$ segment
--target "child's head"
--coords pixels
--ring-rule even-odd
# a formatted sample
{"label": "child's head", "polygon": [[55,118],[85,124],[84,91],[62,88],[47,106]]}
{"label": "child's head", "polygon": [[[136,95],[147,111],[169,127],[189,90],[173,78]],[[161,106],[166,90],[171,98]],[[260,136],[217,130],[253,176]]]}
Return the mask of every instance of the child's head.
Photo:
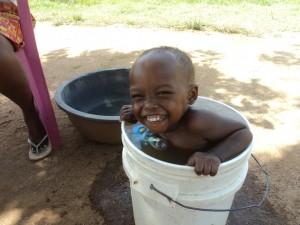
{"label": "child's head", "polygon": [[192,61],[187,54],[176,48],[168,47],[161,47],[148,50],[138,57],[131,69],[130,74],[130,93],[132,100],[132,106],[134,115],[140,122],[144,124],[154,133],[163,133],[168,132],[176,128],[177,125],[186,112],[190,105],[194,103],[198,95],[198,87],[194,83],[194,69]]}
{"label": "child's head", "polygon": [[195,82],[194,73],[194,66],[192,61],[188,55],[184,52],[177,48],[165,46],[161,47],[158,47],[150,49],[145,51],[136,59],[134,64],[133,69],[138,62],[146,58],[168,58],[169,56],[169,63],[170,63],[177,67],[177,69],[181,71],[180,72],[182,76],[183,79],[184,77],[189,84],[193,84]]}

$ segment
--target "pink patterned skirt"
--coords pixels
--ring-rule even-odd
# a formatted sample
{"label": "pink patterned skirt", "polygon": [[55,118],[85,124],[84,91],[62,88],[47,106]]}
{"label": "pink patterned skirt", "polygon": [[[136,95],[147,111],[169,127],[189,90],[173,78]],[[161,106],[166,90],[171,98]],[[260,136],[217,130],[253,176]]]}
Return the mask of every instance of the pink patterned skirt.
{"label": "pink patterned skirt", "polygon": [[[21,28],[19,21],[19,18],[18,7],[12,3],[8,2],[0,2],[0,34],[9,39],[11,42],[13,46],[15,51],[17,51],[24,47],[25,43],[24,44],[23,36]],[[34,17],[32,17],[33,25],[35,25],[35,21]]]}

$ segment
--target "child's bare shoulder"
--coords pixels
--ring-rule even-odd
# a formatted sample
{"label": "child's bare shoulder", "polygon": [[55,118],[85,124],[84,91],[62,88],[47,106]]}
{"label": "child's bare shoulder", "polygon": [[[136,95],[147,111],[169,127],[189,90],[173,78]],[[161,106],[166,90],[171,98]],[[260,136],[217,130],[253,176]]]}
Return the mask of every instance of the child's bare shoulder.
{"label": "child's bare shoulder", "polygon": [[242,129],[247,128],[246,124],[240,121],[231,118],[225,117],[219,114],[203,109],[191,109],[189,113],[187,121],[188,127],[191,131],[196,132],[202,132],[207,134],[207,132],[212,132],[214,135],[218,129],[219,132],[227,132],[229,133],[238,130]]}
{"label": "child's bare shoulder", "polygon": [[199,109],[191,108],[189,111],[189,117],[190,117],[195,120],[200,121],[206,121],[207,119],[211,120],[216,119],[216,118],[221,119],[221,116],[217,114],[212,112],[213,111],[209,111],[204,109]]}
{"label": "child's bare shoulder", "polygon": [[191,108],[188,113],[187,118],[187,123],[188,123],[190,128],[201,129],[205,129],[213,123],[220,120],[221,118],[220,116],[210,111],[203,109],[197,109]]}

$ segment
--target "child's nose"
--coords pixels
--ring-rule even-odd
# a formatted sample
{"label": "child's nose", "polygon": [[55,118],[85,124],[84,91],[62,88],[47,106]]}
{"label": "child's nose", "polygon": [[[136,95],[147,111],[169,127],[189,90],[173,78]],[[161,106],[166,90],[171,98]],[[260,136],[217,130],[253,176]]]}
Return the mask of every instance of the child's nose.
{"label": "child's nose", "polygon": [[158,108],[158,104],[156,100],[153,98],[149,98],[145,100],[144,107],[146,109],[153,109]]}

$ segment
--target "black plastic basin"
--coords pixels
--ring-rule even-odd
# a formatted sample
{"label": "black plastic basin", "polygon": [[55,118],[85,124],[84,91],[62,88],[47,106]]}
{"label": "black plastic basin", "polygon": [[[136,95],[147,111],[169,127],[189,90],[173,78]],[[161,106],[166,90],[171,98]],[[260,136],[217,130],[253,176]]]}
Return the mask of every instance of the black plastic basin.
{"label": "black plastic basin", "polygon": [[121,131],[119,113],[123,104],[130,104],[129,85],[129,68],[112,68],[110,69],[100,70],[81,75],[73,79],[64,82],[57,90],[55,96],[56,103],[62,110],[66,112],[69,118],[78,131],[88,138],[99,142],[113,144],[121,144]]}

